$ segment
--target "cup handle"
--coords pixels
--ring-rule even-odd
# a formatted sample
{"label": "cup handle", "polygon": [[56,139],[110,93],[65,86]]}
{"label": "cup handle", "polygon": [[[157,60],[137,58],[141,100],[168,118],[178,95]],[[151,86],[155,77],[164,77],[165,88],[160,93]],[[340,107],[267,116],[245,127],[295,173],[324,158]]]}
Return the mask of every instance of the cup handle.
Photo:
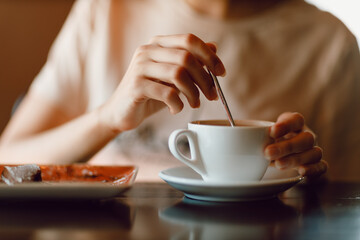
{"label": "cup handle", "polygon": [[[202,176],[206,175],[206,171],[204,167],[203,163],[201,159],[196,133],[190,130],[184,129],[180,129],[172,132],[169,138],[168,144],[169,146],[170,151],[176,158],[184,163],[190,167]],[[188,140],[190,149],[190,156],[191,158],[186,157],[184,154],[179,151],[178,146],[178,138],[182,136],[186,136]]]}

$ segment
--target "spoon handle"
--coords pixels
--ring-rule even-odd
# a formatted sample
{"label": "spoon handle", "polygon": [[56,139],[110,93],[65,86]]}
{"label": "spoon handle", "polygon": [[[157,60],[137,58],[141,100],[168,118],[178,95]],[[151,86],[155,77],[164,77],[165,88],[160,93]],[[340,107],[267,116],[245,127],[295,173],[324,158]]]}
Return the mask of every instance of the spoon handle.
{"label": "spoon handle", "polygon": [[215,87],[220,98],[225,109],[226,113],[228,117],[228,119],[232,127],[236,126],[235,125],[233,118],[227,103],[223,93],[221,89],[220,85],[216,76],[212,74],[212,73],[207,67],[207,70],[213,81],[215,85]]}

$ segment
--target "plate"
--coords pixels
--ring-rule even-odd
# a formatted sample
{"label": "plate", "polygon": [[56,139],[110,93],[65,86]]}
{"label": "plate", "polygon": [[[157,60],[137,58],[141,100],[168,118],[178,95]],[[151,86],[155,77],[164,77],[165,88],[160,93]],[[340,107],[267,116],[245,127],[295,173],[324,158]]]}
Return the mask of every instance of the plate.
{"label": "plate", "polygon": [[186,197],[193,199],[207,201],[225,202],[244,201],[250,201],[274,198],[280,193],[295,185],[303,179],[295,170],[278,170],[274,168],[269,168],[261,181],[247,182],[243,182],[231,184],[224,184],[211,182],[211,183],[203,181],[200,175],[187,166],[183,167],[179,167],[167,169],[160,172],[159,175],[163,180],[173,187],[183,192]]}
{"label": "plate", "polygon": [[[0,199],[4,199],[8,198],[15,199],[95,199],[107,198],[117,196],[132,186],[135,180],[138,168],[134,166],[96,166],[81,164],[75,164],[73,165],[39,165],[41,172],[42,182],[27,182],[10,185],[4,183],[0,183]],[[0,175],[3,170],[6,165],[0,165]]]}

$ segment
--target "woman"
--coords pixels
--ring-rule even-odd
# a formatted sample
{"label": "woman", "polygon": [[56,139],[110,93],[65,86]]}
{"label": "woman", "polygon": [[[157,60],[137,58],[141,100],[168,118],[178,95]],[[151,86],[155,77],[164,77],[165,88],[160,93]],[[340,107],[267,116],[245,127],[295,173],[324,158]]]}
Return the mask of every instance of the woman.
{"label": "woman", "polygon": [[[224,112],[219,102],[211,79],[202,67],[206,66],[216,75],[225,77],[219,79],[235,118],[250,118],[277,121],[271,129],[271,136],[277,141],[265,148],[265,156],[280,169],[297,168],[300,174],[307,176],[319,176],[327,170],[327,164],[322,158],[322,149],[315,145],[315,135],[305,127],[304,115],[308,125],[318,133],[318,141],[328,152],[326,159],[338,169],[329,173],[332,178],[345,178],[353,174],[351,158],[339,159],[340,153],[347,154],[345,147],[349,147],[359,138],[354,135],[339,143],[334,137],[344,137],[343,131],[348,127],[353,127],[359,114],[353,119],[347,118],[351,111],[348,105],[359,107],[359,101],[355,99],[354,91],[358,91],[358,73],[350,66],[359,59],[354,38],[342,24],[333,17],[300,0],[265,0],[251,1],[199,0],[95,1],[83,0],[76,3],[53,46],[46,64],[33,83],[26,97],[7,127],[1,138],[0,157],[2,162],[22,164],[29,162],[52,164],[62,164],[85,161],[95,164],[135,164],[140,166],[139,180],[155,180],[159,170],[179,164],[168,152],[166,142],[171,131],[184,126],[188,121],[200,118],[225,118]],[[339,96],[346,98],[340,102],[336,102]]]}

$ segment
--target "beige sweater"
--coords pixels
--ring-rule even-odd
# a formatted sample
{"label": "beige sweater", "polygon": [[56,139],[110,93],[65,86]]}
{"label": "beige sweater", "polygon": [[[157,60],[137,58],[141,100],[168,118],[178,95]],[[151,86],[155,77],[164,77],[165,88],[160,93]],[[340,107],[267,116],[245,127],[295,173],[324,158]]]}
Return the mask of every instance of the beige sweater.
{"label": "beige sweater", "polygon": [[[121,1],[83,0],[76,3],[53,46],[46,64],[31,86],[30,91],[55,102],[70,114],[75,116],[96,108],[109,98],[124,74],[134,52],[137,47],[148,42],[152,36],[185,33],[192,33],[207,41],[216,41],[218,46],[218,54],[223,61],[227,70],[227,76],[219,79],[235,119],[252,119],[275,120],[279,114],[285,111],[298,111],[304,115],[308,125],[318,136],[318,143],[324,150],[324,158],[330,163],[329,176],[333,179],[360,179],[360,74],[360,60],[358,48],[355,38],[340,21],[328,13],[323,12],[301,0],[290,0],[260,15],[239,21],[233,20],[222,21],[208,18],[194,11],[183,0],[125,0]],[[202,98],[200,109],[194,110],[187,105],[180,114],[173,116],[166,109],[150,117],[138,129],[121,134],[90,161],[95,164],[131,164],[140,166],[139,180],[156,180],[158,172],[162,169],[181,164],[170,155],[167,146],[167,138],[172,130],[186,127],[187,122],[195,119],[226,118],[220,102],[210,102]]]}

